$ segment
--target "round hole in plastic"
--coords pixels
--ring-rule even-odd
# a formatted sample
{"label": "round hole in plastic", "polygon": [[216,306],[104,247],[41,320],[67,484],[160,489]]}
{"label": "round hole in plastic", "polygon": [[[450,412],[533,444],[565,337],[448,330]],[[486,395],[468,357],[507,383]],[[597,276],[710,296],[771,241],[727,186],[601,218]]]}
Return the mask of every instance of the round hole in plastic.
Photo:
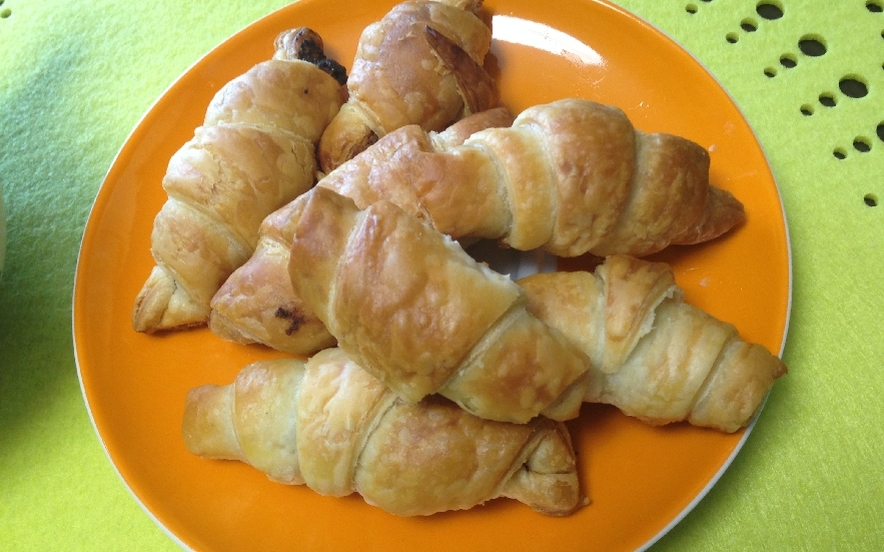
{"label": "round hole in plastic", "polygon": [[811,105],[807,104],[801,106],[800,110],[802,114],[806,116],[810,116],[814,113],[813,108]]}
{"label": "round hole in plastic", "polygon": [[784,54],[786,55],[781,56],[779,61],[783,67],[789,68],[793,68],[797,65],[797,61],[793,56],[789,54]]}
{"label": "round hole in plastic", "polygon": [[801,52],[807,56],[816,57],[822,56],[828,51],[824,40],[818,35],[806,35],[799,39],[798,45]]}
{"label": "round hole in plastic", "polygon": [[860,98],[865,97],[868,93],[868,88],[865,82],[855,75],[850,75],[842,78],[839,82],[839,90],[847,96],[853,98]]}
{"label": "round hole in plastic", "polygon": [[874,0],[870,0],[866,3],[866,7],[870,12],[877,13],[884,11],[884,5],[880,1]]}
{"label": "round hole in plastic", "polygon": [[858,151],[862,153],[868,153],[871,149],[871,142],[867,138],[863,137],[858,137],[854,139],[852,146]]}
{"label": "round hole in plastic", "polygon": [[758,28],[757,22],[752,19],[748,18],[742,21],[740,26],[744,31],[749,32],[755,32]]}
{"label": "round hole in plastic", "polygon": [[834,157],[835,157],[840,160],[841,160],[845,159],[847,154],[846,153],[842,148],[836,148],[833,152]]}
{"label": "round hole in plastic", "polygon": [[819,96],[819,100],[821,104],[827,107],[834,107],[837,103],[835,98],[832,94],[824,93]]}
{"label": "round hole in plastic", "polygon": [[765,1],[759,3],[756,8],[757,13],[762,17],[769,20],[775,20],[783,17],[784,13],[782,4],[775,2]]}

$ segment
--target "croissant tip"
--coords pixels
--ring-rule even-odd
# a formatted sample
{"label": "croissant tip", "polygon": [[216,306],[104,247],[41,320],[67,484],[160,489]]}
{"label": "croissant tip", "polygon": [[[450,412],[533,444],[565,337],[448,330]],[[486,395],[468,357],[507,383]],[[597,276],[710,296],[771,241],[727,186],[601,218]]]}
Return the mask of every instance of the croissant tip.
{"label": "croissant tip", "polygon": [[314,65],[332,77],[341,85],[345,85],[348,79],[346,69],[334,59],[328,57],[325,52],[323,40],[317,32],[308,27],[298,27],[283,32],[278,35],[274,43],[277,52],[275,57],[288,60],[298,60],[305,61]]}
{"label": "croissant tip", "polygon": [[174,281],[161,269],[155,266],[148,277],[135,299],[131,320],[133,328],[137,333],[153,333],[159,326],[175,287]]}

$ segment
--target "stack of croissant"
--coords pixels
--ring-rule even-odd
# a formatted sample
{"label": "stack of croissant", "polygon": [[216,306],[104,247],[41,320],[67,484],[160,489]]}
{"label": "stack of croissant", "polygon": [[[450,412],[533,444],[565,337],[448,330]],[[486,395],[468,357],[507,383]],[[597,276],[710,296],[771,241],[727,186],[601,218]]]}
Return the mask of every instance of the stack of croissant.
{"label": "stack of croissant", "polygon": [[[156,266],[135,301],[132,326],[141,333],[172,331],[203,325],[224,339],[276,348],[282,358],[247,365],[230,385],[196,387],[187,396],[182,430],[187,450],[202,457],[244,461],[280,483],[304,485],[325,496],[358,493],[368,502],[402,517],[469,508],[498,497],[514,498],[545,514],[566,515],[587,504],[565,421],[578,417],[583,402],[606,403],[650,424],[685,422],[731,433],[747,425],[785,365],[762,346],[741,340],[736,328],[686,303],[669,265],[640,259],[667,247],[709,241],[737,228],[746,217],[741,203],[727,191],[708,184],[710,157],[703,147],[679,136],[639,132],[619,109],[582,99],[563,99],[512,115],[499,105],[495,84],[482,65],[491,45],[491,31],[479,16],[481,0],[414,1],[398,4],[383,19],[365,29],[349,76],[324,54],[320,36],[303,27],[279,35],[274,56],[223,87],[209,105],[205,123],[171,160],[163,185],[169,195],[150,236]],[[545,272],[514,281],[472,258],[462,244],[489,239],[521,252],[541,249],[561,258],[592,254],[601,260],[594,272]]]}

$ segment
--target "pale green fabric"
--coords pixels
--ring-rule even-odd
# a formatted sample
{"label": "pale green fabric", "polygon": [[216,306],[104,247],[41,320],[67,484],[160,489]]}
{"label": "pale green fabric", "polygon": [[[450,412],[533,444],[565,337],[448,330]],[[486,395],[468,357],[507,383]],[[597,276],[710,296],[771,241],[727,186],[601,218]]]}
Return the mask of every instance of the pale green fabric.
{"label": "pale green fabric", "polygon": [[[732,466],[706,500],[661,543],[666,550],[884,550],[884,337],[884,125],[884,15],[881,1],[750,0],[676,1],[621,0],[620,4],[654,23],[693,53],[714,74],[739,105],[765,149],[782,194],[789,223],[794,269],[792,316],[784,358],[791,372],[778,382],[752,435]],[[782,17],[770,20],[758,14],[759,3],[780,6]],[[817,40],[826,50],[812,49],[805,55],[799,43],[802,39]],[[865,84],[867,95],[855,85],[842,92],[839,82],[846,77]],[[822,94],[835,99],[833,108],[819,102]],[[871,147],[866,153],[854,148],[855,139]]]}
{"label": "pale green fabric", "polygon": [[[717,487],[653,550],[884,550],[884,331],[884,206],[865,203],[884,200],[884,98],[884,13],[866,7],[865,0],[771,0],[784,14],[773,20],[758,14],[758,0],[619,0],[619,4],[649,20],[694,53],[728,90],[757,132],[779,183],[789,220],[794,262],[793,311],[785,358],[791,373],[778,382],[751,437]],[[252,0],[244,3],[3,0],[0,9],[0,182],[8,218],[6,260],[0,285],[0,550],[177,550],[177,545],[142,511],[113,470],[90,423],[77,380],[71,337],[71,294],[79,242],[93,198],[120,145],[148,107],[181,72],[228,35],[286,3],[280,0]],[[804,54],[798,41],[807,35],[825,45],[824,55]],[[867,95],[841,91],[839,82],[844,76],[865,83]],[[836,101],[832,108],[819,101],[826,93]],[[859,151],[853,141],[867,144],[869,151]]]}

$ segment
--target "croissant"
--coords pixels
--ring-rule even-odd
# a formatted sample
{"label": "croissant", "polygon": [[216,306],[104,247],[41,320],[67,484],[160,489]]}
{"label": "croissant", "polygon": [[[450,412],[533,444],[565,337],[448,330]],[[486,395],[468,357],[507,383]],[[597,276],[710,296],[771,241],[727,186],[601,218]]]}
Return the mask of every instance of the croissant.
{"label": "croissant", "polygon": [[207,385],[193,389],[187,395],[182,431],[187,450],[204,458],[240,460],[266,473],[273,482],[306,486],[324,496],[344,496],[358,492],[367,502],[399,516],[429,515],[441,511],[468,509],[500,496],[515,499],[546,515],[567,515],[586,503],[580,492],[574,452],[565,424],[538,417],[526,426],[477,419],[444,399],[433,398],[417,404],[405,403],[338,349],[327,349],[308,360],[282,359],[257,362],[244,367],[230,386]]}
{"label": "croissant", "polygon": [[529,312],[561,332],[585,351],[592,361],[592,368],[588,371],[584,401],[611,404],[627,414],[656,425],[685,420],[692,424],[732,432],[748,424],[777,379],[788,371],[782,361],[762,346],[744,341],[734,326],[715,318],[686,302],[669,265],[620,255],[610,257],[592,273],[583,271],[534,274],[517,282],[527,291]]}
{"label": "croissant", "polygon": [[350,97],[321,137],[318,155],[323,172],[328,172],[357,154],[379,138],[402,126],[416,124],[429,131],[439,131],[466,115],[492,108],[498,100],[496,85],[482,65],[491,43],[491,30],[477,15],[483,0],[451,0],[429,1],[405,1],[395,6],[381,20],[366,27],[361,35],[347,85]]}
{"label": "croissant", "polygon": [[[527,109],[514,121],[499,108],[468,117],[466,121],[497,117],[486,124],[457,123],[441,134],[427,133],[414,124],[395,130],[321,179],[317,184],[352,198],[361,209],[383,198],[456,239],[498,238],[508,246],[525,250],[543,246],[562,256],[587,253],[646,255],[673,243],[690,244],[712,239],[739,224],[746,217],[741,203],[727,191],[708,185],[709,156],[700,145],[669,134],[644,134],[631,128],[622,111],[585,100],[567,99]],[[231,277],[213,301],[210,325],[221,336],[234,341],[262,343],[292,354],[310,354],[334,342],[313,313],[292,293],[287,279],[279,276],[288,262],[290,204],[264,223],[268,233],[274,236],[266,252],[261,245],[239,274]],[[632,180],[607,181],[596,158],[614,160]],[[585,178],[555,178],[554,166],[565,167],[579,162]],[[439,139],[456,127],[458,139]],[[608,151],[608,143],[621,144],[622,150]],[[614,138],[605,134],[608,127],[619,129]],[[546,162],[556,156],[557,165]]]}
{"label": "croissant", "polygon": [[[307,356],[335,344],[335,340],[324,325],[292,290],[288,273],[288,266],[293,228],[290,223],[294,206],[292,201],[267,217],[260,226],[258,245],[249,260],[231,274],[212,299],[208,325],[212,332],[225,339],[239,343],[259,343],[289,354]],[[421,135],[443,147],[451,147],[460,143],[478,130],[495,126],[508,126],[512,121],[512,115],[504,108],[496,108],[468,116],[440,132],[425,133],[418,129]],[[384,170],[382,165],[360,163],[361,154],[342,166],[341,172],[352,165],[354,170]],[[394,136],[418,127],[411,125],[386,136],[377,146],[396,141]]]}
{"label": "croissant", "polygon": [[[162,184],[169,197],[154,220],[150,249],[156,264],[136,298],[131,320],[135,331],[146,332],[205,324],[212,296],[235,268],[249,259],[256,245],[258,226],[267,215],[311,187],[315,181],[315,146],[323,131],[344,101],[346,89],[334,77],[310,62],[297,59],[303,46],[314,61],[322,47],[321,38],[312,31],[303,28],[282,32],[275,41],[275,55],[227,83],[210,101],[203,124],[195,130],[194,136],[171,157]],[[322,66],[335,66],[326,60]]]}
{"label": "croissant", "polygon": [[557,421],[578,416],[589,362],[585,354],[558,332],[527,312],[525,292],[513,281],[474,261],[459,244],[384,200],[359,211],[351,199],[319,186],[297,199],[292,215],[293,235],[289,273],[293,291],[316,314],[346,353],[405,400],[414,404],[433,392],[443,395],[479,417],[500,421],[523,423],[541,414]]}
{"label": "croissant", "polygon": [[[576,416],[581,402],[607,402],[651,424],[681,421],[731,432],[748,424],[775,380],[786,372],[783,362],[763,347],[741,339],[735,327],[685,303],[669,266],[622,255],[610,256],[594,275],[586,272],[536,275],[515,283],[470,259],[457,243],[384,200],[360,211],[350,199],[318,186],[298,199],[289,270],[293,289],[320,318],[344,350],[404,399],[415,403],[428,393],[440,393],[479,417],[521,423],[538,414],[562,421]],[[581,349],[583,357],[562,343],[561,337]]]}
{"label": "croissant", "polygon": [[324,177],[319,184],[352,198],[361,209],[380,199],[389,199],[414,216],[429,221],[436,229],[457,239],[464,237],[500,240],[504,245],[523,251],[542,248],[557,256],[572,257],[588,253],[603,256],[614,254],[648,255],[673,244],[694,244],[716,238],[741,223],[745,217],[743,206],[731,193],[709,184],[710,157],[703,147],[682,137],[663,133],[647,134],[635,129],[625,114],[617,108],[582,99],[569,98],[525,109],[510,126],[483,129],[456,146],[441,148],[415,127],[367,150],[356,165],[348,164]]}

